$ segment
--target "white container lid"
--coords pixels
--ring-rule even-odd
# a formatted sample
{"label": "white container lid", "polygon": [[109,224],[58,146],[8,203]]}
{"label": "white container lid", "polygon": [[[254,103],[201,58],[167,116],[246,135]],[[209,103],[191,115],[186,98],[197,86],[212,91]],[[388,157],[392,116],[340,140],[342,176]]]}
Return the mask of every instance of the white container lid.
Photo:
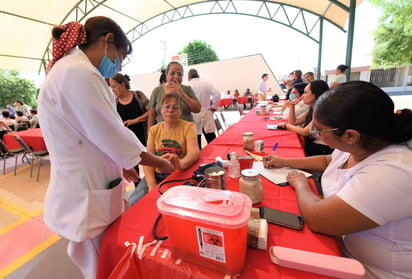
{"label": "white container lid", "polygon": [[242,193],[225,190],[221,190],[188,186],[176,186],[166,191],[157,201],[157,208],[162,214],[213,225],[225,228],[239,228],[245,226],[249,221],[252,204],[251,199],[246,195]]}
{"label": "white container lid", "polygon": [[254,169],[245,169],[241,171],[241,175],[243,176],[250,177],[254,177],[259,175],[259,171],[258,171]]}

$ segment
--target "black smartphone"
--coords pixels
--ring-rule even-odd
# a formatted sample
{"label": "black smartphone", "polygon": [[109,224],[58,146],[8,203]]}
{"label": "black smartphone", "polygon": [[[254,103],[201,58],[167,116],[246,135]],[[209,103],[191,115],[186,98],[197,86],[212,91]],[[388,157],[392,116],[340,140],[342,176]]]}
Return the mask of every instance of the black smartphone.
{"label": "black smartphone", "polygon": [[113,180],[108,183],[108,189],[112,189],[121,183],[122,179],[123,178],[119,177]]}
{"label": "black smartphone", "polygon": [[266,219],[268,223],[276,224],[297,230],[302,230],[303,226],[303,220],[302,216],[292,213],[275,209],[265,207],[261,207],[259,208],[260,218]]}

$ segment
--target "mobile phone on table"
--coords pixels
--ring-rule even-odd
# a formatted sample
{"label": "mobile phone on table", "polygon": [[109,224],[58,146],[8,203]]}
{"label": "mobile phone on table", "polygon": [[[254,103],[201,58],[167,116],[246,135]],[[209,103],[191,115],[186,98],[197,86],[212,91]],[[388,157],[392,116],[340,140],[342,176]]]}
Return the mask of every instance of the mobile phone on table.
{"label": "mobile phone on table", "polygon": [[302,230],[303,228],[303,219],[300,215],[280,210],[270,208],[266,207],[261,207],[259,208],[260,218],[265,219],[266,219],[268,223],[276,224],[279,225],[293,229],[298,230]]}

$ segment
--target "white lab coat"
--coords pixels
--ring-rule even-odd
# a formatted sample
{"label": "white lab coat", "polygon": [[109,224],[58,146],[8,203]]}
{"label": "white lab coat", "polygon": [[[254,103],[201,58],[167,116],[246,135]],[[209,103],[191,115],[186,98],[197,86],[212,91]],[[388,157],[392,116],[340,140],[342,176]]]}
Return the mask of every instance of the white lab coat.
{"label": "white lab coat", "polygon": [[220,92],[209,82],[202,80],[198,78],[192,78],[189,82],[190,87],[192,88],[196,95],[201,105],[201,111],[198,113],[192,113],[195,122],[198,136],[202,134],[202,129],[207,133],[212,133],[216,131],[216,127],[213,116],[213,112],[208,109],[211,107],[217,110],[221,96]]}
{"label": "white lab coat", "polygon": [[81,242],[98,236],[125,210],[124,199],[125,195],[124,187],[118,186],[111,190],[107,189],[108,183],[118,177],[122,177],[122,168],[131,169],[140,162],[140,154],[146,150],[133,133],[123,125],[121,119],[116,111],[114,95],[101,75],[81,50],[73,49],[68,55],[59,60],[48,74],[40,92],[38,106],[38,113],[42,131],[51,158],[51,173],[50,182],[45,199],[44,219],[49,228],[58,234],[72,241]]}

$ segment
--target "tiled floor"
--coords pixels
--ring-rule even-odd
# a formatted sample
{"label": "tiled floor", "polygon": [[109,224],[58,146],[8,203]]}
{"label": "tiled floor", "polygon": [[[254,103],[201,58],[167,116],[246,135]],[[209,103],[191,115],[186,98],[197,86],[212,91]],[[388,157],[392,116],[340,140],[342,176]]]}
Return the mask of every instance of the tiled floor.
{"label": "tiled floor", "polygon": [[[43,201],[49,178],[50,165],[48,161],[43,161],[41,167],[40,180],[38,183],[35,176],[30,177],[30,166],[25,163],[21,163],[20,158],[17,176],[13,176],[14,166],[14,158],[8,158],[6,162],[8,166],[6,174],[0,177],[0,274],[0,278],[31,278],[62,278],[61,269],[64,268],[71,276],[66,278],[81,278],[80,273],[67,257],[65,245],[67,245],[65,240],[63,240],[47,228],[43,221]],[[38,268],[40,264],[43,268]]]}

